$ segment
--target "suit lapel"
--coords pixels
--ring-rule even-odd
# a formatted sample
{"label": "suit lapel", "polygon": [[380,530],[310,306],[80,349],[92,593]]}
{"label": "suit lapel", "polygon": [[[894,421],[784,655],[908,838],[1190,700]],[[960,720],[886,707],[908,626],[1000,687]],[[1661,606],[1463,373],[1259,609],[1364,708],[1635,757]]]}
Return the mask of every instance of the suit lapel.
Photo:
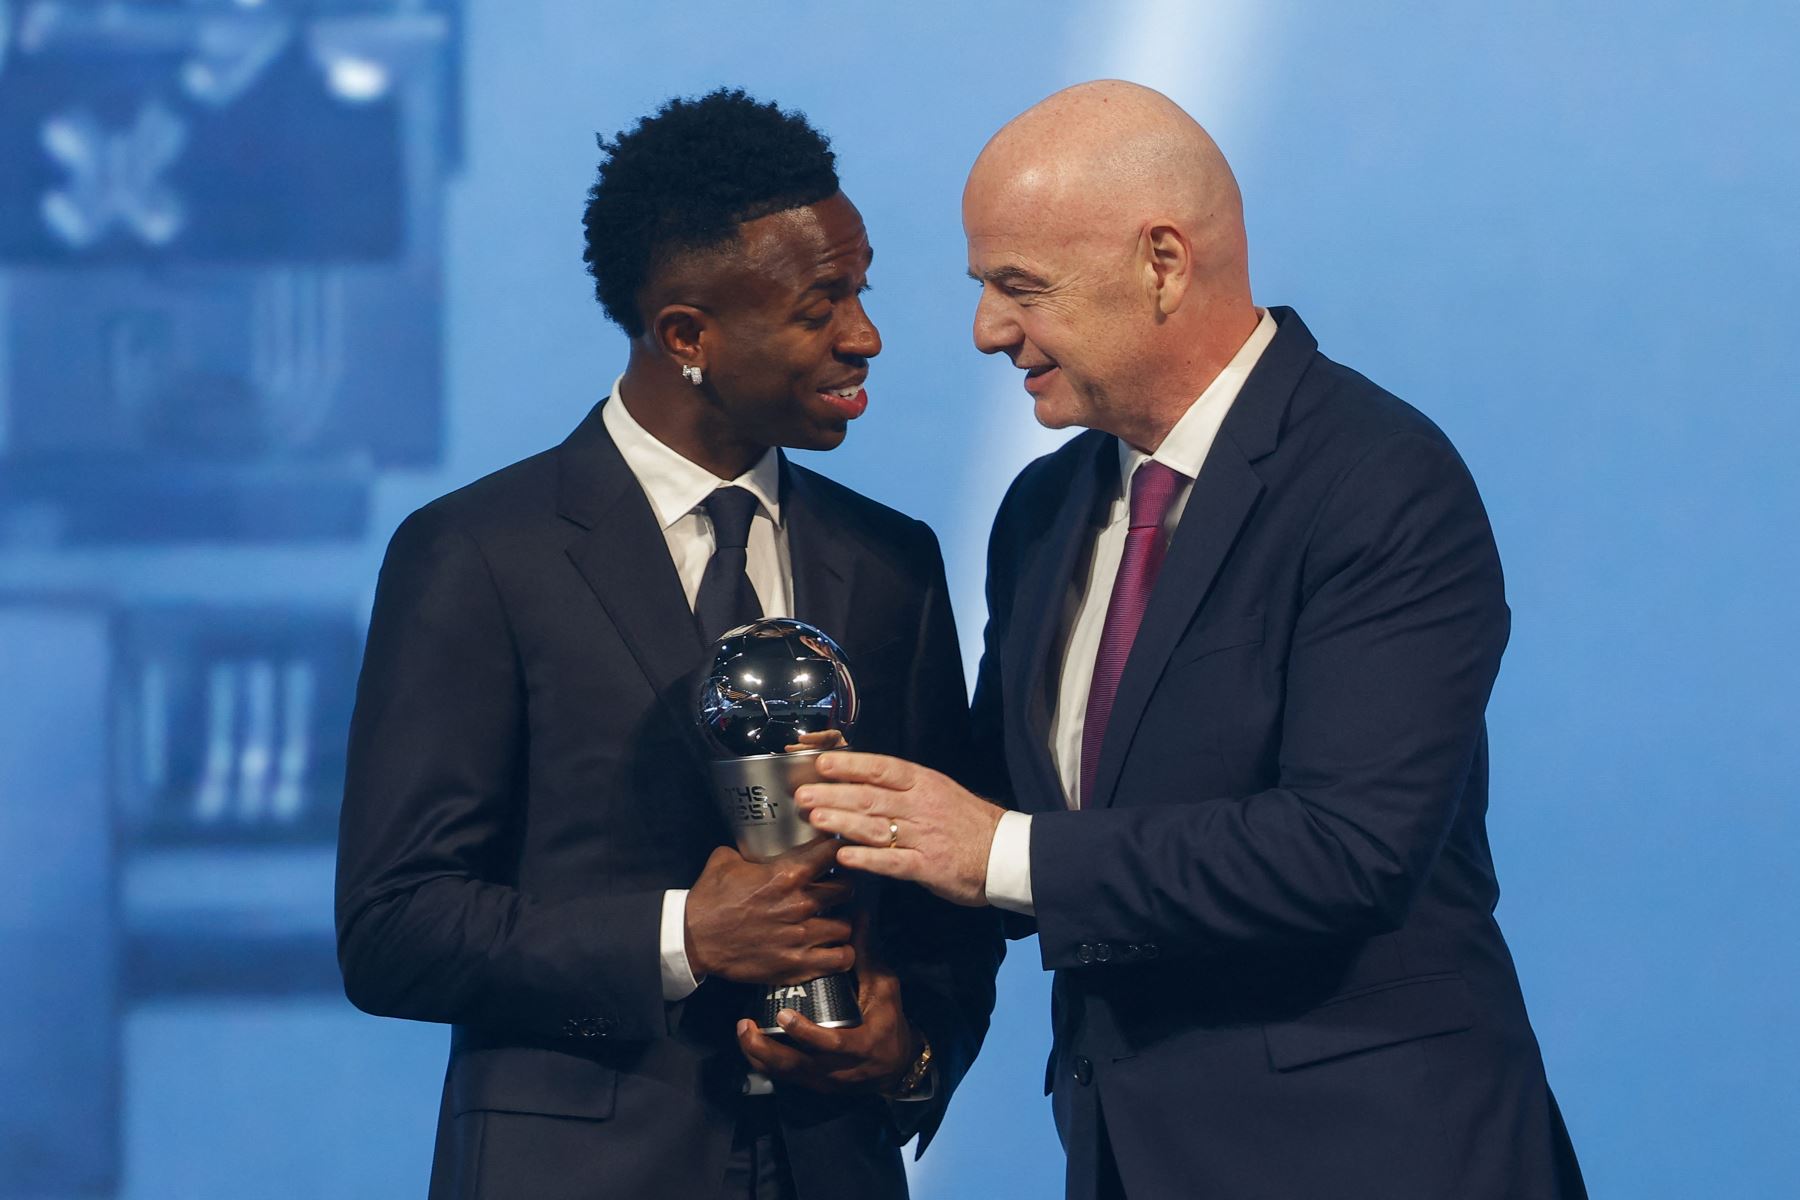
{"label": "suit lapel", "polygon": [[1273,308],[1278,330],[1252,371],[1226,417],[1192,489],[1121,676],[1096,772],[1093,807],[1110,805],[1127,754],[1151,694],[1179,640],[1206,597],[1263,490],[1263,482],[1252,464],[1275,450],[1289,401],[1313,358],[1317,343],[1291,308]]}
{"label": "suit lapel", "polygon": [[1048,672],[1062,636],[1067,634],[1064,610],[1080,553],[1092,544],[1105,503],[1117,485],[1117,458],[1112,437],[1094,436],[1076,458],[1063,501],[1019,575],[1002,656],[1003,679],[1019,683],[1006,689],[1005,729],[1019,732],[1012,749],[1016,772],[1022,763],[1026,786],[1012,789],[1025,810],[1060,810],[1063,806],[1063,791],[1049,747],[1056,697]]}
{"label": "suit lapel", "polygon": [[1095,775],[1095,790],[1089,808],[1109,805],[1123,761],[1154,686],[1178,640],[1202,602],[1263,488],[1262,482],[1233,444],[1223,437],[1215,442],[1191,491],[1121,675]]}
{"label": "suit lapel", "polygon": [[793,616],[819,628],[846,649],[854,664],[855,650],[865,648],[859,630],[851,628],[856,611],[851,601],[856,580],[856,544],[833,518],[810,473],[792,465],[782,456],[782,505],[793,584]]}
{"label": "suit lapel", "polygon": [[570,560],[593,592],[660,700],[685,730],[693,727],[688,702],[692,677],[703,665],[705,651],[665,540],[646,496],[605,430],[598,405],[559,449],[558,513],[583,529],[565,550]]}

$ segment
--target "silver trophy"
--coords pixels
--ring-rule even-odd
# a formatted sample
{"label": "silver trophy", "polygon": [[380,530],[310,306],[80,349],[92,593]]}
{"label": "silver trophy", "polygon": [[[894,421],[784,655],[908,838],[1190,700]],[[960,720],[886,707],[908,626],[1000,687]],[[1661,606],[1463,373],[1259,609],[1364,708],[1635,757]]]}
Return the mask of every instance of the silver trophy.
{"label": "silver trophy", "polygon": [[[838,733],[846,745],[859,709],[855,684],[840,648],[818,628],[790,618],[763,618],[730,631],[720,638],[699,696],[699,726],[717,754],[711,765],[716,798],[735,833],[740,854],[759,863],[824,837],[800,816],[793,801],[797,788],[818,779],[816,761],[827,747],[787,750],[812,735]],[[780,1035],[775,1015],[783,1008],[794,1009],[824,1028],[855,1027],[861,1020],[853,971],[802,983],[767,987],[751,1015],[766,1034]]]}

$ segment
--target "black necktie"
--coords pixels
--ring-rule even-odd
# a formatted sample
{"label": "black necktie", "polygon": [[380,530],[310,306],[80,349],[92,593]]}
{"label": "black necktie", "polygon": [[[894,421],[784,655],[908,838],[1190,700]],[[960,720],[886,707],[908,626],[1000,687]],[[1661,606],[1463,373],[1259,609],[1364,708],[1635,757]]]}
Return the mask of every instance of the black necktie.
{"label": "black necktie", "polygon": [[748,533],[758,505],[756,497],[744,488],[730,487],[715,490],[701,503],[712,523],[715,547],[703,574],[695,601],[695,616],[702,638],[710,644],[729,630],[762,616],[762,607],[746,573]]}

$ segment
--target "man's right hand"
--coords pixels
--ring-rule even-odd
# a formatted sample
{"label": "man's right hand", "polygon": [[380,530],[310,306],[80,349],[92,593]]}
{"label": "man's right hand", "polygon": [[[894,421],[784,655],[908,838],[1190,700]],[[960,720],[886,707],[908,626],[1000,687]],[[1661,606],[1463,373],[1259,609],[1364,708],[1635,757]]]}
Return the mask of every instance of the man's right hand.
{"label": "man's right hand", "polygon": [[795,849],[763,864],[748,862],[732,847],[715,849],[687,896],[685,924],[686,950],[690,969],[697,979],[715,975],[734,982],[773,984],[797,983],[847,971],[855,964],[848,917],[828,914],[849,900],[853,891],[846,880],[822,878],[834,866],[838,842],[829,838]]}

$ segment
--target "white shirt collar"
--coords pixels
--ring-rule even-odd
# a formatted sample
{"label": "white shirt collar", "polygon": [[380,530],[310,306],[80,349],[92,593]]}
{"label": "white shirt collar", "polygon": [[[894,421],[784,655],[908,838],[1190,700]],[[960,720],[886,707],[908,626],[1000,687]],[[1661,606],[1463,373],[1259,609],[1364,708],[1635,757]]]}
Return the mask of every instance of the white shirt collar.
{"label": "white shirt collar", "polygon": [[614,384],[601,414],[604,426],[648,497],[661,529],[665,531],[699,506],[714,489],[729,486],[741,487],[754,494],[772,522],[780,525],[780,456],[773,446],[747,471],[734,480],[721,480],[655,438],[632,416],[620,397],[621,376]]}
{"label": "white shirt collar", "polygon": [[1130,479],[1139,465],[1151,459],[1163,463],[1191,480],[1197,477],[1227,413],[1277,330],[1277,324],[1268,310],[1261,310],[1261,318],[1249,338],[1176,423],[1154,453],[1148,455],[1119,438],[1121,494],[1128,494]]}

